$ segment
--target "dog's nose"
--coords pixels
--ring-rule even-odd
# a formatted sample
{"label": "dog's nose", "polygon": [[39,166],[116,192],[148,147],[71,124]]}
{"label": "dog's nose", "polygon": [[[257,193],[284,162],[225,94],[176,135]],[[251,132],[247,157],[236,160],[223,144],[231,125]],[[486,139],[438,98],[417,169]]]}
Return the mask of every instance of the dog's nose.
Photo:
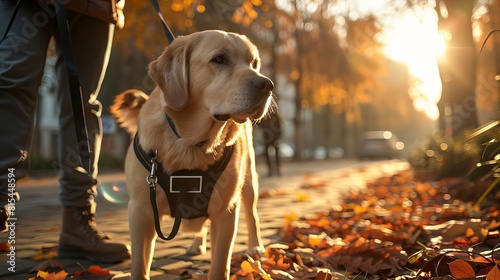
{"label": "dog's nose", "polygon": [[258,77],[254,77],[251,81],[252,85],[257,89],[262,91],[263,92],[267,92],[271,91],[274,87],[274,85],[272,81],[269,78],[261,76],[256,76]]}

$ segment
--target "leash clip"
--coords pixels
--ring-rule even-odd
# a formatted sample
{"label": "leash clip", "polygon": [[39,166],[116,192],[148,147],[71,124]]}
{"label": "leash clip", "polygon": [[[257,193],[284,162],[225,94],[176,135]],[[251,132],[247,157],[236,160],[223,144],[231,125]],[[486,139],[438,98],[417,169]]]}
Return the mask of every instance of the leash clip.
{"label": "leash clip", "polygon": [[151,169],[150,174],[146,177],[146,181],[151,189],[154,190],[156,190],[156,185],[158,181],[158,177],[156,176],[157,164],[157,159],[156,161],[157,153],[157,149],[155,149],[155,154],[151,159]]}

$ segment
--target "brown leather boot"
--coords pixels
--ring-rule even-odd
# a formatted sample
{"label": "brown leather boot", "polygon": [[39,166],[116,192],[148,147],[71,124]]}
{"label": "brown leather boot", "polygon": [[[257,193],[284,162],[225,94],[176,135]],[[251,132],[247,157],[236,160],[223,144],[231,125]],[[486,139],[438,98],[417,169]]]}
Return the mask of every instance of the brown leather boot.
{"label": "brown leather boot", "polygon": [[62,231],[60,235],[58,252],[59,258],[84,258],[92,261],[104,263],[112,263],[119,262],[130,257],[129,248],[127,245],[110,241],[110,237],[102,233],[96,226],[95,215],[96,204],[86,207],[64,207],[63,214],[63,222]]}
{"label": "brown leather boot", "polygon": [[2,233],[7,232],[8,228],[8,223],[7,221],[10,216],[10,212],[6,209],[7,205],[6,206],[0,207],[0,233]]}

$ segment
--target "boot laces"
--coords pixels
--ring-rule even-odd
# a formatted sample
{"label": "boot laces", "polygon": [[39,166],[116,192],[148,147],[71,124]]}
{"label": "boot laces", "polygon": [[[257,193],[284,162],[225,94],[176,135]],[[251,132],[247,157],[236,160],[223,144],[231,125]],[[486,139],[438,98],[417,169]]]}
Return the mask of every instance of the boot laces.
{"label": "boot laces", "polygon": [[98,241],[110,238],[102,232],[97,226],[95,215],[86,211],[82,211],[82,215],[78,215],[80,219],[79,222],[80,226],[80,230],[84,235],[85,236],[92,240],[97,242]]}

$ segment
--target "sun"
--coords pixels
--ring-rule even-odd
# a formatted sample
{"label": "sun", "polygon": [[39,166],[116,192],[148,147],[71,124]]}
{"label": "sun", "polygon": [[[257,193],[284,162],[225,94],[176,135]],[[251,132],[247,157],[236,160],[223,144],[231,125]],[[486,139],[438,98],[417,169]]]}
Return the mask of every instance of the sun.
{"label": "sun", "polygon": [[439,33],[437,29],[437,20],[433,10],[429,9],[418,16],[413,12],[409,11],[394,16],[385,23],[385,27],[381,39],[385,46],[384,53],[393,60],[400,62],[405,63],[414,79],[419,82],[413,84],[409,92],[414,101],[414,104],[417,110],[424,111],[431,119],[436,120],[439,116],[436,104],[439,100],[442,88],[437,65],[437,58],[441,56],[445,52],[446,48],[443,38]]}

